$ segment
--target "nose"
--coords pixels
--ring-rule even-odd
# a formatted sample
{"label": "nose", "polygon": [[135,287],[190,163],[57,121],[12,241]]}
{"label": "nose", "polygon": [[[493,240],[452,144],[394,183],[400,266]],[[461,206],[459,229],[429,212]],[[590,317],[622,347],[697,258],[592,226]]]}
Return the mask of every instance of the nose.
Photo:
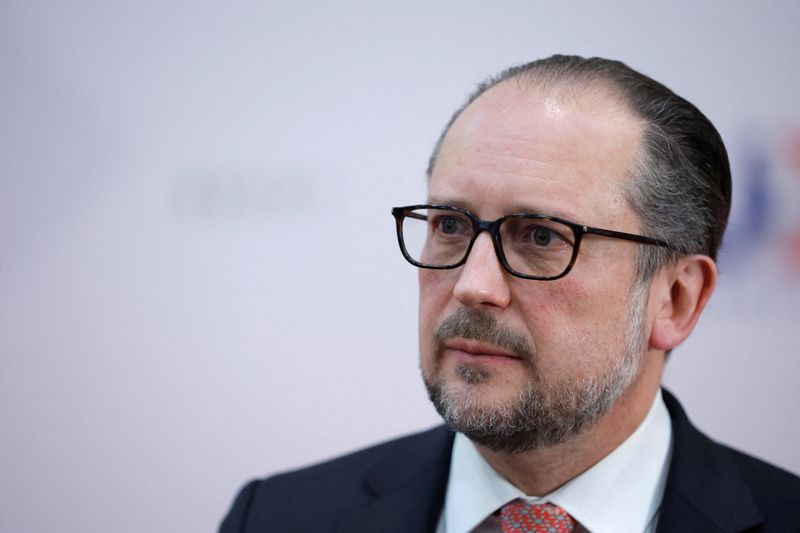
{"label": "nose", "polygon": [[461,268],[458,280],[454,289],[454,297],[467,307],[474,307],[484,305],[505,308],[510,302],[510,289],[508,285],[508,274],[500,263],[491,238],[488,232],[482,232],[476,239],[465,264]]}

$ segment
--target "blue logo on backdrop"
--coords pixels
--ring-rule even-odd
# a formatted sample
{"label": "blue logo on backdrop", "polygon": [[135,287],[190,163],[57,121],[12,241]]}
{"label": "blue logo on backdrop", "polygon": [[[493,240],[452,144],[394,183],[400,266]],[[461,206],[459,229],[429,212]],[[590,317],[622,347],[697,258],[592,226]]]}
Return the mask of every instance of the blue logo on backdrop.
{"label": "blue logo on backdrop", "polygon": [[720,255],[720,266],[726,272],[736,276],[751,272],[760,265],[769,269],[772,275],[778,275],[789,281],[800,282],[800,222],[798,205],[790,200],[800,201],[800,126],[773,145],[764,142],[762,137],[748,136],[748,141],[742,144],[740,149],[732,153],[734,173],[734,203],[729,226]]}

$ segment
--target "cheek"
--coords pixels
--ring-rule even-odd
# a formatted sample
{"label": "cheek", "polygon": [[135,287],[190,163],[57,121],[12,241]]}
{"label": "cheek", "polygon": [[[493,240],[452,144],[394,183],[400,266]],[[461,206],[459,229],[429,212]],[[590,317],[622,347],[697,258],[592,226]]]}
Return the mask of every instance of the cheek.
{"label": "cheek", "polygon": [[453,270],[443,270],[419,269],[418,279],[419,283],[419,300],[420,322],[426,321],[425,319],[435,318],[435,315],[440,312],[448,303],[451,299],[457,278],[457,273]]}
{"label": "cheek", "polygon": [[526,317],[527,326],[534,341],[542,364],[542,371],[555,377],[559,375],[580,375],[595,369],[610,356],[620,353],[624,340],[622,333],[627,316],[627,291],[622,289],[616,290],[604,290],[600,284],[583,282],[576,275],[573,279],[565,278],[560,282],[552,282],[538,287],[535,294],[527,294],[520,303],[522,316]]}
{"label": "cheek", "polygon": [[434,329],[444,316],[451,298],[457,277],[454,275],[454,271],[441,271],[426,269],[419,269],[419,334],[420,352],[423,356],[428,353],[432,352],[432,337]]}

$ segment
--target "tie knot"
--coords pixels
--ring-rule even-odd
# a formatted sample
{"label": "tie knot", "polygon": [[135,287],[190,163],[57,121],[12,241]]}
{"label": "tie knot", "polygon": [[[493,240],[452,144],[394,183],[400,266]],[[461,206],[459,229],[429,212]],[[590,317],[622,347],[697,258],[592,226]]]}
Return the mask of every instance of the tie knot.
{"label": "tie knot", "polygon": [[543,504],[533,504],[517,499],[502,507],[500,513],[500,522],[503,533],[571,533],[576,523],[565,510],[555,505],[547,503]]}

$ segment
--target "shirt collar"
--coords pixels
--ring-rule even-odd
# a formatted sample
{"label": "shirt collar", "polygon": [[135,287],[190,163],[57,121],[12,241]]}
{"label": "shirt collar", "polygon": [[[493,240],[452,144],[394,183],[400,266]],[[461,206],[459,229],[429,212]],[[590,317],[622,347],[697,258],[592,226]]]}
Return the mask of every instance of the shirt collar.
{"label": "shirt collar", "polygon": [[535,503],[550,502],[563,508],[588,530],[594,533],[621,533],[646,531],[656,515],[662,499],[671,452],[671,425],[668,412],[659,391],[648,414],[636,430],[617,448],[593,466],[558,489],[540,498],[527,496],[495,471],[483,458],[469,439],[461,434],[456,434],[451,459],[451,466],[444,506],[444,518],[447,533],[466,533],[471,531],[501,506],[516,498],[521,498]]}

